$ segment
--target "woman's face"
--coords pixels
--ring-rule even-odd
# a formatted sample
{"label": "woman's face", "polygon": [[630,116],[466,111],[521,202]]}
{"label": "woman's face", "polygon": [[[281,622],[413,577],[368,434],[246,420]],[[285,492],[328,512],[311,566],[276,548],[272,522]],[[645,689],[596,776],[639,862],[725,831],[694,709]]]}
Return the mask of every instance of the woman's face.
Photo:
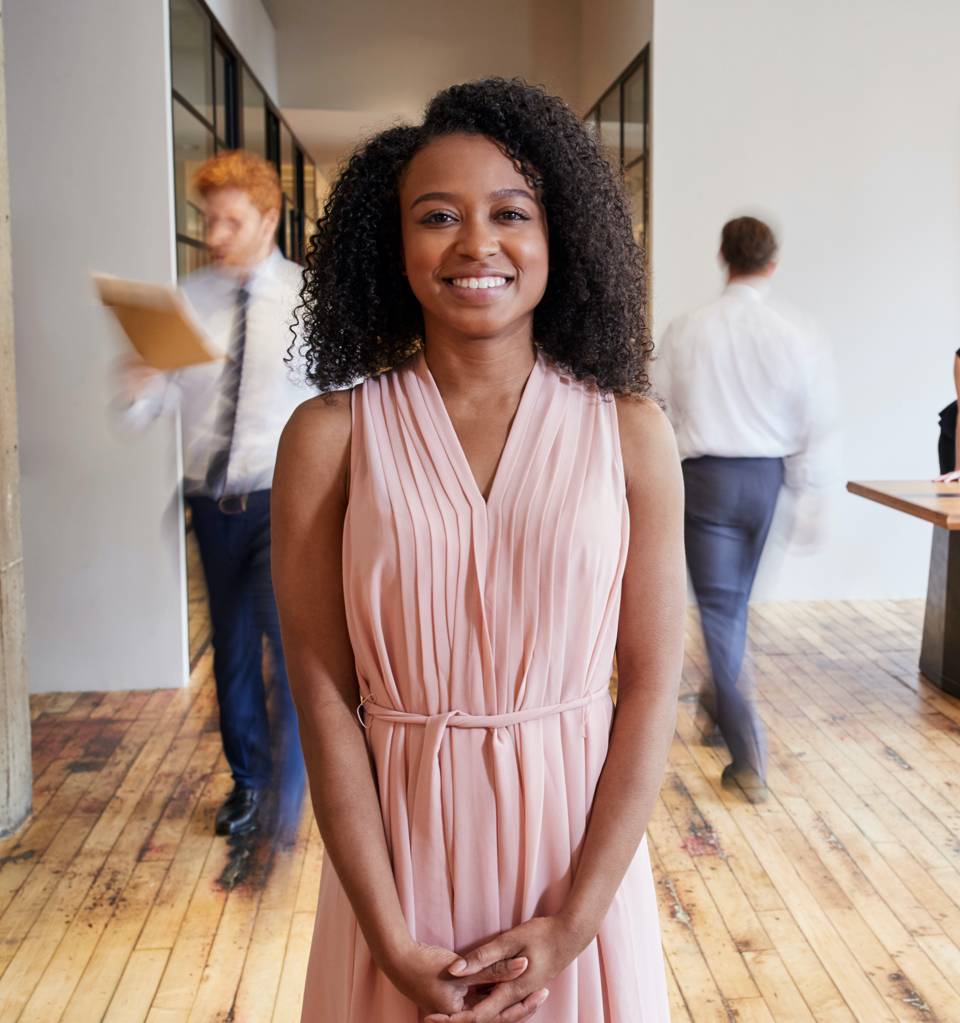
{"label": "woman's face", "polygon": [[548,273],[548,244],[546,218],[538,196],[497,145],[484,136],[457,135],[444,136],[428,144],[411,160],[401,181],[400,194],[404,263],[410,286],[422,306],[427,333],[440,328],[471,339],[491,338],[531,329],[533,312],[545,292]]}

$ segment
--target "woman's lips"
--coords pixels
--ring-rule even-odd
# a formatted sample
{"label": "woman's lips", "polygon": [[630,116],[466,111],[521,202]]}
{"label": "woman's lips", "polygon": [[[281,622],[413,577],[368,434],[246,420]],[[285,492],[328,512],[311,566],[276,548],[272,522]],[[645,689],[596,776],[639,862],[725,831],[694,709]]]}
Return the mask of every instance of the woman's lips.
{"label": "woman's lips", "polygon": [[515,278],[506,275],[498,274],[487,274],[482,276],[474,275],[458,277],[448,277],[443,279],[446,287],[460,300],[472,304],[485,304],[500,298],[506,293]]}

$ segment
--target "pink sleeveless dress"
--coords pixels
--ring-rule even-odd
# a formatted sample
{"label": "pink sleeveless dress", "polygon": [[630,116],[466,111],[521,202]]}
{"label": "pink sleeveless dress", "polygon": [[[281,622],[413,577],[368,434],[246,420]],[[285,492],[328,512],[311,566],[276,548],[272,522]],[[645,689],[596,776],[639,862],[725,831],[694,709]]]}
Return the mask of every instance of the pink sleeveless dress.
{"label": "pink sleeveless dress", "polygon": [[[486,502],[480,492],[422,352],[398,369],[362,384],[353,391],[350,496],[344,532],[344,582],[347,617],[396,885],[408,925],[418,941],[460,951],[537,915],[553,914],[563,905],[577,861],[596,785],[606,757],[612,710],[608,689],[614,655],[629,523],[615,401],[562,373],[540,354],[527,383]],[[550,985],[551,997],[536,1016],[538,1023],[663,1023],[669,1019],[655,892],[644,839],[595,941]],[[304,996],[303,1023],[418,1023],[419,1011],[377,970],[335,871],[326,862]]]}

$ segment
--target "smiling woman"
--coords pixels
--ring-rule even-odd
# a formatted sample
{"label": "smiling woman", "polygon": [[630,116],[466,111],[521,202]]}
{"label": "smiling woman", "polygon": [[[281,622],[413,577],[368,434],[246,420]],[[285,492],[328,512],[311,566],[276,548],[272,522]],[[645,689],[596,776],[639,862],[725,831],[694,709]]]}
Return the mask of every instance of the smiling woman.
{"label": "smiling woman", "polygon": [[[420,297],[406,275],[403,229],[411,226],[413,214],[443,236],[464,226],[451,199],[464,190],[456,177],[453,188],[438,187],[435,171],[451,154],[450,137],[469,136],[474,148],[462,148],[458,169],[470,167],[472,155],[485,145],[495,147],[506,160],[509,181],[494,182],[482,198],[493,205],[504,234],[549,230],[549,278],[533,318],[537,346],[580,379],[592,378],[605,390],[620,394],[647,392],[645,360],[651,349],[644,313],[645,276],[642,255],[633,238],[629,202],[604,155],[576,115],[559,100],[517,81],[488,80],[447,89],[432,100],[422,125],[397,127],[373,137],[352,155],[331,191],[308,256],[300,318],[302,343],[312,382],[322,389],[340,387],[403,362],[424,340],[424,313]],[[414,195],[409,184],[417,162],[421,162],[420,186]],[[501,263],[489,263],[493,270],[507,270]]]}
{"label": "smiling woman", "polygon": [[[415,154],[402,176],[399,191],[403,240],[402,258],[407,281],[422,310],[425,334],[440,330],[452,330],[468,337],[488,337],[511,327],[531,333],[534,311],[543,298],[548,278],[548,248],[546,216],[538,194],[526,187],[523,175],[504,155],[501,147],[483,135],[451,134],[438,138]],[[435,191],[437,184],[455,180],[457,191]]]}
{"label": "smiling woman", "polygon": [[[680,473],[671,429],[656,404],[640,397],[646,386],[641,262],[623,195],[595,144],[562,102],[522,83],[492,80],[451,88],[433,99],[422,127],[393,129],[368,142],[344,168],[315,235],[303,295],[304,352],[314,384],[354,387],[304,403],[284,431],[273,490],[273,576],[316,815],[325,844],[325,857],[302,1023],[561,1023],[666,1023],[668,1013],[655,897],[645,834],[673,731],[685,605]],[[616,710],[608,693],[614,651],[620,668]]]}

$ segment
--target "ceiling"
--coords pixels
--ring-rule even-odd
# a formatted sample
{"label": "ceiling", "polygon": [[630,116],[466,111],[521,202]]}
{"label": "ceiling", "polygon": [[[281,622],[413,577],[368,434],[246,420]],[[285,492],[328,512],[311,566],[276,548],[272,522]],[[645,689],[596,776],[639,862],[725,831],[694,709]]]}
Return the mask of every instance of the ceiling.
{"label": "ceiling", "polygon": [[580,0],[485,0],[484,5],[453,5],[435,0],[359,0],[325,3],[314,0],[261,0],[276,28],[279,72],[279,95],[283,112],[298,137],[326,173],[366,135],[394,122],[417,120],[426,102],[436,91],[452,83],[490,75],[519,76],[543,82],[575,102],[578,85],[577,54]]}

